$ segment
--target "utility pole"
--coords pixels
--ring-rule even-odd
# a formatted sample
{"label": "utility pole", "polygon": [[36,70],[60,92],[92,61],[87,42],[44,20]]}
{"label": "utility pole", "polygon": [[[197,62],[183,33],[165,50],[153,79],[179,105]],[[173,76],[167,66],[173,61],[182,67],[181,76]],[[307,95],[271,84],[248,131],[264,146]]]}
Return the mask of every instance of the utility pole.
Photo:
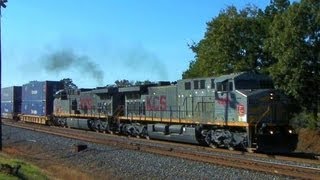
{"label": "utility pole", "polygon": [[[6,0],[0,0],[0,91],[1,93],[2,83],[1,84],[2,80],[1,74],[2,72],[2,55],[1,48],[2,50],[1,43],[1,20],[2,16],[1,11],[2,8],[6,8],[6,4],[5,3],[9,2]],[[2,151],[2,113],[1,111],[0,124],[0,151]],[[1,95],[0,97],[0,112],[1,110]]]}

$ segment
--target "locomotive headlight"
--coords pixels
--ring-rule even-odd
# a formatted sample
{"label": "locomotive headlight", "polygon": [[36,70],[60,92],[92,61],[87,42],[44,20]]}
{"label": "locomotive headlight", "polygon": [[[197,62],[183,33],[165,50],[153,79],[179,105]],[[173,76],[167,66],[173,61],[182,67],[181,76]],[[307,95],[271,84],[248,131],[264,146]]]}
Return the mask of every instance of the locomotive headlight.
{"label": "locomotive headlight", "polygon": [[275,133],[271,130],[268,132],[271,134]]}
{"label": "locomotive headlight", "polygon": [[274,94],[272,93],[270,93],[270,99],[273,100],[274,98]]}
{"label": "locomotive headlight", "polygon": [[289,129],[288,132],[290,134],[294,133],[293,132],[293,130]]}

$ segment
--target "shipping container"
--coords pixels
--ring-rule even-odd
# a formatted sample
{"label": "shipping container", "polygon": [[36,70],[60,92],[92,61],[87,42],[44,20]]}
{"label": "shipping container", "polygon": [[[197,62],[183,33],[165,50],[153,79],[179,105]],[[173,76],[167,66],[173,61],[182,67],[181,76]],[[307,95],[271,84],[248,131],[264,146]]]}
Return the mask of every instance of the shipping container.
{"label": "shipping container", "polygon": [[22,88],[22,101],[47,101],[52,102],[54,98],[54,95],[58,90],[63,89],[63,84],[59,81],[32,81],[28,83],[23,85]]}
{"label": "shipping container", "polygon": [[17,116],[20,112],[21,108],[21,101],[20,103],[16,102],[1,102],[1,117],[8,118],[13,118]]}
{"label": "shipping container", "polygon": [[59,90],[63,88],[63,84],[59,81],[32,81],[22,86],[22,98],[21,113],[27,115],[31,115],[44,116],[51,115],[53,111],[53,102],[55,93]]}
{"label": "shipping container", "polygon": [[11,87],[6,87],[1,89],[1,102],[8,102],[19,101],[17,102],[21,101],[21,86],[13,86]]}
{"label": "shipping container", "polygon": [[51,108],[47,105],[47,101],[23,101],[21,107],[21,113],[25,115],[32,115],[41,116],[50,115],[52,112],[52,106]]}
{"label": "shipping container", "polygon": [[6,87],[1,89],[1,117],[8,118],[13,118],[17,116],[20,112],[21,106],[21,86],[14,86],[10,87]]}

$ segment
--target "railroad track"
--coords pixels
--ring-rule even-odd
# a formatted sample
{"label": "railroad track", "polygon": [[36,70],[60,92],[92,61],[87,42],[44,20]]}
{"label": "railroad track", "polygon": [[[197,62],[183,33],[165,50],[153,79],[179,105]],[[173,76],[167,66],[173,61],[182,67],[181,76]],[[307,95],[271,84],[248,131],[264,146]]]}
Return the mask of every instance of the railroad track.
{"label": "railroad track", "polygon": [[[70,129],[38,125],[14,122],[10,121],[3,121],[5,125],[26,129],[39,132],[47,133],[55,135],[79,140],[122,148],[136,150],[168,156],[181,158],[191,160],[225,166],[262,172],[270,174],[275,174],[304,179],[319,179],[320,175],[320,167],[305,167],[305,166],[271,162],[266,159],[265,160],[249,158],[247,157],[260,156],[266,156],[268,155],[251,154],[234,151],[213,150],[208,148],[167,142],[158,141],[154,144],[152,144],[147,140],[134,138],[129,138],[130,140],[126,137],[107,134],[103,135],[88,131]],[[305,160],[305,162],[312,163],[320,166],[320,161]],[[289,161],[290,157],[277,157],[277,159],[283,159]],[[213,151],[225,152],[225,154],[212,154]],[[303,161],[299,158],[291,158],[292,161]],[[234,154],[241,154],[244,156],[234,156]],[[273,156],[274,159],[277,156]]]}

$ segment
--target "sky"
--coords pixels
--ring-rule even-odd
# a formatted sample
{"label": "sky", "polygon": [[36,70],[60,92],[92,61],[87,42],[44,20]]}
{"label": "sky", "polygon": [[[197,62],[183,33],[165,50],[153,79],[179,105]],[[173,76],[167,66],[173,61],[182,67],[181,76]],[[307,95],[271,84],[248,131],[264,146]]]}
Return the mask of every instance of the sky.
{"label": "sky", "polygon": [[190,43],[200,41],[203,37],[206,30],[206,23],[218,15],[220,11],[231,5],[235,6],[240,9],[249,4],[253,4],[263,9],[271,1],[267,0],[222,0],[218,1],[210,0],[98,0],[94,1],[72,0],[9,0],[6,9],[2,9],[1,29],[2,33],[2,87],[25,84],[33,80],[43,81],[48,80],[60,80],[64,78],[70,78],[80,87],[93,87],[113,84],[116,80],[125,79],[132,81],[174,81],[181,79],[183,71],[187,69],[190,61],[194,59],[194,55],[188,47]]}

